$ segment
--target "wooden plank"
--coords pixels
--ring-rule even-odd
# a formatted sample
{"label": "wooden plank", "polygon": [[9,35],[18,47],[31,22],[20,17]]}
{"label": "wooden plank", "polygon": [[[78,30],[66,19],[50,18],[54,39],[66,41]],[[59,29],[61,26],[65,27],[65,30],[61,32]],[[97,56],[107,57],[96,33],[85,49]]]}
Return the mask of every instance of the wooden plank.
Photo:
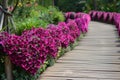
{"label": "wooden plank", "polygon": [[69,52],[66,53],[63,57],[59,58],[54,66],[50,67],[42,74],[38,80],[120,80],[120,46],[119,42],[118,37],[116,34],[116,30],[114,26],[114,25],[107,24],[103,23],[95,22],[91,22],[90,25],[88,34],[85,37],[85,38],[80,41],[78,46],[73,50]]}
{"label": "wooden plank", "polygon": [[83,77],[79,78],[75,78],[65,77],[45,77],[44,80],[120,80],[118,79],[109,79],[97,78],[81,78]]}

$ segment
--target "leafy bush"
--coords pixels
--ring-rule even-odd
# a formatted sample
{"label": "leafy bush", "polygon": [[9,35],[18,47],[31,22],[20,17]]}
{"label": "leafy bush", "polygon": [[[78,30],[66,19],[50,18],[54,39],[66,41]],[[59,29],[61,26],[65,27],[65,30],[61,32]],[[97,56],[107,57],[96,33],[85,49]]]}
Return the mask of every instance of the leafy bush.
{"label": "leafy bush", "polygon": [[25,19],[25,20],[21,22],[21,21],[16,23],[17,29],[16,27],[16,32],[14,32],[18,35],[22,35],[20,34],[25,30],[29,30],[33,28],[33,27],[37,27],[35,28],[40,27],[41,27],[41,26],[45,28],[48,24],[48,22],[46,22],[42,20],[41,20],[38,18],[29,18]]}
{"label": "leafy bush", "polygon": [[85,0],[74,0],[76,1],[70,0],[60,0],[58,1],[56,7],[57,5],[60,9],[61,10],[64,12],[74,11],[75,12],[79,12],[83,11],[83,8],[85,4]]}
{"label": "leafy bush", "polygon": [[[71,49],[75,46],[70,44],[73,44],[79,38],[80,34],[80,28],[79,30],[80,25],[78,26],[74,19],[67,23],[63,22],[59,22],[58,25],[50,24],[46,29],[42,28],[31,28],[33,29],[23,31],[21,35],[20,36],[13,34],[9,34],[5,32],[1,33],[0,34],[0,43],[3,47],[4,49],[0,51],[1,52],[3,51],[5,55],[5,53],[9,56],[11,61],[14,65],[14,71],[13,69],[14,78],[20,80],[35,80],[39,75],[39,74],[45,70],[47,66],[53,65],[56,59],[64,54],[64,52],[69,51],[71,45]],[[83,19],[86,19],[86,23],[84,25],[88,24],[89,22],[89,17],[85,16],[84,17]],[[20,73],[22,74],[17,74]],[[83,14],[82,15],[83,17]]]}
{"label": "leafy bush", "polygon": [[58,24],[56,23],[64,21],[64,17],[63,13],[59,11],[59,10],[52,6],[50,6],[46,9],[48,10],[45,10],[41,11],[40,15],[40,19],[44,20],[45,21],[50,23],[51,24]]}
{"label": "leafy bush", "polygon": [[[28,13],[29,15],[30,16],[26,18],[24,14],[24,16],[21,15],[21,17],[17,19],[16,19],[16,23],[17,29],[15,33],[19,35],[25,30],[28,30],[32,28],[33,26],[37,28],[38,27],[44,27],[44,29],[47,25],[52,23],[57,24],[59,22],[64,21],[64,15],[61,13],[63,12],[61,12],[54,7],[51,7],[51,6],[47,8],[45,8],[41,6],[36,6],[36,7],[29,10],[32,11]],[[25,14],[27,14],[26,12]],[[14,17],[16,18],[16,16]]]}

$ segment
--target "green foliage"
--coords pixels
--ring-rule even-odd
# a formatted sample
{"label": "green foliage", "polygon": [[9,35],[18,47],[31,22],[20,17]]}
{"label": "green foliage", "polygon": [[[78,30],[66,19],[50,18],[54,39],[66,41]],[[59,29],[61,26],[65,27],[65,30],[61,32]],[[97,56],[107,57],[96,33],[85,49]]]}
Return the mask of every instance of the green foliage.
{"label": "green foliage", "polygon": [[59,0],[57,4],[57,5],[60,9],[61,10],[65,12],[69,11],[73,11],[77,12],[80,11],[78,12],[83,11],[83,8],[82,8],[85,4],[85,0]]}
{"label": "green foliage", "polygon": [[64,21],[64,15],[61,13],[63,12],[61,12],[57,9],[56,8],[51,6],[47,8],[40,6],[33,7],[35,6],[31,7],[31,9],[29,9],[29,7],[25,10],[26,9],[21,9],[22,7],[18,10],[24,10],[21,12],[22,11],[17,11],[19,12],[15,15],[14,19],[17,21],[15,21],[17,28],[16,32],[15,33],[19,35],[25,30],[31,29],[33,27],[44,27],[44,28],[49,24],[54,23],[52,24],[56,24],[61,21]]}
{"label": "green foliage", "polygon": [[73,0],[75,1],[71,0],[57,0],[57,5],[55,5],[61,9],[59,10],[65,11],[63,12],[71,11],[80,12],[81,11],[88,12],[92,10],[96,10],[94,9],[98,10],[112,12],[120,12],[120,0]]}
{"label": "green foliage", "polygon": [[39,4],[45,7],[47,7],[53,5],[53,0],[39,0]]}
{"label": "green foliage", "polygon": [[65,54],[65,48],[61,48],[60,46],[59,51],[57,57],[59,58]]}
{"label": "green foliage", "polygon": [[53,22],[54,24],[58,24],[58,22],[61,22],[65,20],[63,15],[62,12],[54,12],[53,18]]}
{"label": "green foliage", "polygon": [[26,72],[26,71],[15,65],[13,65],[14,67],[13,71],[14,79],[17,80],[37,80],[37,79],[40,75],[41,73],[45,71],[49,64],[48,61],[46,61],[37,72],[35,75],[32,75]]}
{"label": "green foliage", "polygon": [[51,58],[48,58],[47,63],[48,61],[48,66],[53,66],[55,62],[55,59]]}
{"label": "green foliage", "polygon": [[28,30],[34,27],[38,28],[36,27],[42,27],[40,26],[45,27],[49,24],[48,23],[44,21],[39,19],[40,18],[28,18],[24,20],[16,23],[17,28],[16,29],[16,34],[20,35],[24,30]]}
{"label": "green foliage", "polygon": [[18,7],[15,12],[14,15],[16,19],[18,18],[22,18],[23,19],[28,18],[32,16],[35,16],[35,15],[32,15],[32,13],[36,13],[36,15],[37,16],[39,15],[35,12],[39,12],[41,10],[37,9],[41,7],[37,6],[36,8],[35,4],[28,4],[30,5],[20,3],[19,2]]}
{"label": "green foliage", "polygon": [[61,13],[63,12],[61,12],[57,9],[54,7],[50,6],[46,9],[48,10],[45,10],[41,11],[40,15],[40,19],[44,20],[45,21],[50,23],[51,25],[51,23],[56,24],[59,22],[64,21],[64,15]]}
{"label": "green foliage", "polygon": [[[120,1],[118,0],[94,0],[94,2],[91,0],[86,0],[86,3],[84,9],[85,12],[89,12],[90,10],[94,10],[95,8],[94,4],[95,6],[96,4],[96,10],[104,11],[111,12],[120,12],[119,7],[120,9]],[[108,4],[105,4],[106,3]]]}
{"label": "green foliage", "polygon": [[5,71],[4,61],[4,57],[0,55],[0,80],[5,80],[5,75],[4,71]]}

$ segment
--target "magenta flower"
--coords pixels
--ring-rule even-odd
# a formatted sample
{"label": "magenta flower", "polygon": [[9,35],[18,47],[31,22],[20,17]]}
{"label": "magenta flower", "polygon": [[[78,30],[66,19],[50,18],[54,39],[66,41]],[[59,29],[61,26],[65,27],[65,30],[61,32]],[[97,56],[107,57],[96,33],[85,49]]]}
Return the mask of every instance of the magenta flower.
{"label": "magenta flower", "polygon": [[69,21],[71,22],[67,23],[68,28],[69,26],[70,31],[70,35],[75,39],[80,36],[80,31],[75,21]]}
{"label": "magenta flower", "polygon": [[0,50],[1,52],[3,51],[9,56],[12,63],[18,66],[19,66],[28,72],[34,75],[41,66],[47,59],[48,57],[55,58],[57,57],[58,49],[59,47],[66,48],[72,43],[74,43],[75,39],[77,39],[80,35],[80,31],[85,32],[86,32],[88,27],[87,27],[90,20],[90,16],[86,14],[82,13],[79,13],[79,14],[81,17],[82,18],[74,19],[76,15],[75,12],[70,12],[65,14],[66,18],[70,18],[73,20],[68,21],[68,23],[63,22],[59,22],[58,25],[56,25],[52,24],[48,25],[47,29],[39,28],[33,28],[30,30],[26,30],[21,34],[23,35],[19,36],[13,34],[9,34],[5,32],[1,33],[0,34],[0,43],[4,49],[2,50]]}

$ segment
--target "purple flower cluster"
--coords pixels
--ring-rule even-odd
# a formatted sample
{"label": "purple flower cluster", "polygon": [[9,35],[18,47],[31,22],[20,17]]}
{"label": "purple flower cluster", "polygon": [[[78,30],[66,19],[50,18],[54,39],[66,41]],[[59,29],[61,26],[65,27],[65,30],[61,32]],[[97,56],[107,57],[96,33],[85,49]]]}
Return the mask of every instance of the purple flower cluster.
{"label": "purple flower cluster", "polygon": [[114,15],[117,13],[113,12],[109,12],[97,11],[90,11],[89,13],[91,17],[92,20],[96,20],[101,21],[113,23]]}
{"label": "purple flower cluster", "polygon": [[92,20],[96,20],[100,21],[107,22],[114,24],[115,24],[118,31],[119,37],[120,35],[120,13],[113,12],[109,12],[97,11],[90,11],[89,14],[91,16]]}
{"label": "purple flower cluster", "polygon": [[[86,31],[87,33],[88,24],[90,20],[90,16],[86,14],[82,13],[79,13],[77,14],[78,18],[74,17],[77,15],[74,13],[72,13],[72,16],[70,13],[66,13],[66,16],[68,19],[71,18],[71,20],[67,22],[59,22],[58,25],[51,24],[50,23],[46,29],[40,28],[33,28],[30,30],[23,31],[21,36],[18,36],[13,34],[9,34],[5,32],[1,33],[0,34],[0,43],[3,47],[4,52],[9,56],[12,63],[16,65],[21,67],[28,72],[34,75],[41,66],[47,59],[48,57],[55,58],[57,57],[57,55],[59,47],[67,48],[72,42],[73,44],[75,40],[79,37],[81,32],[85,33]],[[69,17],[67,16],[70,15]]]}
{"label": "purple flower cluster", "polygon": [[119,37],[120,35],[120,13],[116,13],[114,16],[114,24],[115,24],[118,31]]}
{"label": "purple flower cluster", "polygon": [[76,20],[71,20],[73,21],[69,21],[67,24],[67,25],[70,30],[70,35],[75,39],[80,36],[80,30],[76,22],[74,21]]}
{"label": "purple flower cluster", "polygon": [[[67,12],[66,14],[65,12],[66,22],[70,24],[72,22],[73,23],[75,21],[77,25],[80,30],[80,32],[85,33],[88,31],[88,25],[90,21],[91,20],[90,15],[80,12],[77,13],[73,12]],[[72,14],[74,18],[71,18],[71,16]]]}
{"label": "purple flower cluster", "polygon": [[50,32],[50,33],[53,37],[57,43],[57,45],[65,48],[69,46],[70,42],[71,37],[72,38],[70,34],[70,31],[65,22],[59,22],[58,25],[56,25],[52,24],[48,25],[48,29]]}
{"label": "purple flower cluster", "polygon": [[47,29],[39,28],[34,28],[30,30],[28,30],[23,32],[21,36],[14,35],[10,35],[7,33],[1,33],[0,36],[1,40],[2,38],[1,43],[4,48],[4,52],[9,56],[11,61],[16,65],[21,67],[27,71],[32,74],[36,74],[34,73],[37,72],[37,71],[47,58],[49,56],[53,58],[55,58],[57,56],[58,48],[54,39],[51,35]]}

